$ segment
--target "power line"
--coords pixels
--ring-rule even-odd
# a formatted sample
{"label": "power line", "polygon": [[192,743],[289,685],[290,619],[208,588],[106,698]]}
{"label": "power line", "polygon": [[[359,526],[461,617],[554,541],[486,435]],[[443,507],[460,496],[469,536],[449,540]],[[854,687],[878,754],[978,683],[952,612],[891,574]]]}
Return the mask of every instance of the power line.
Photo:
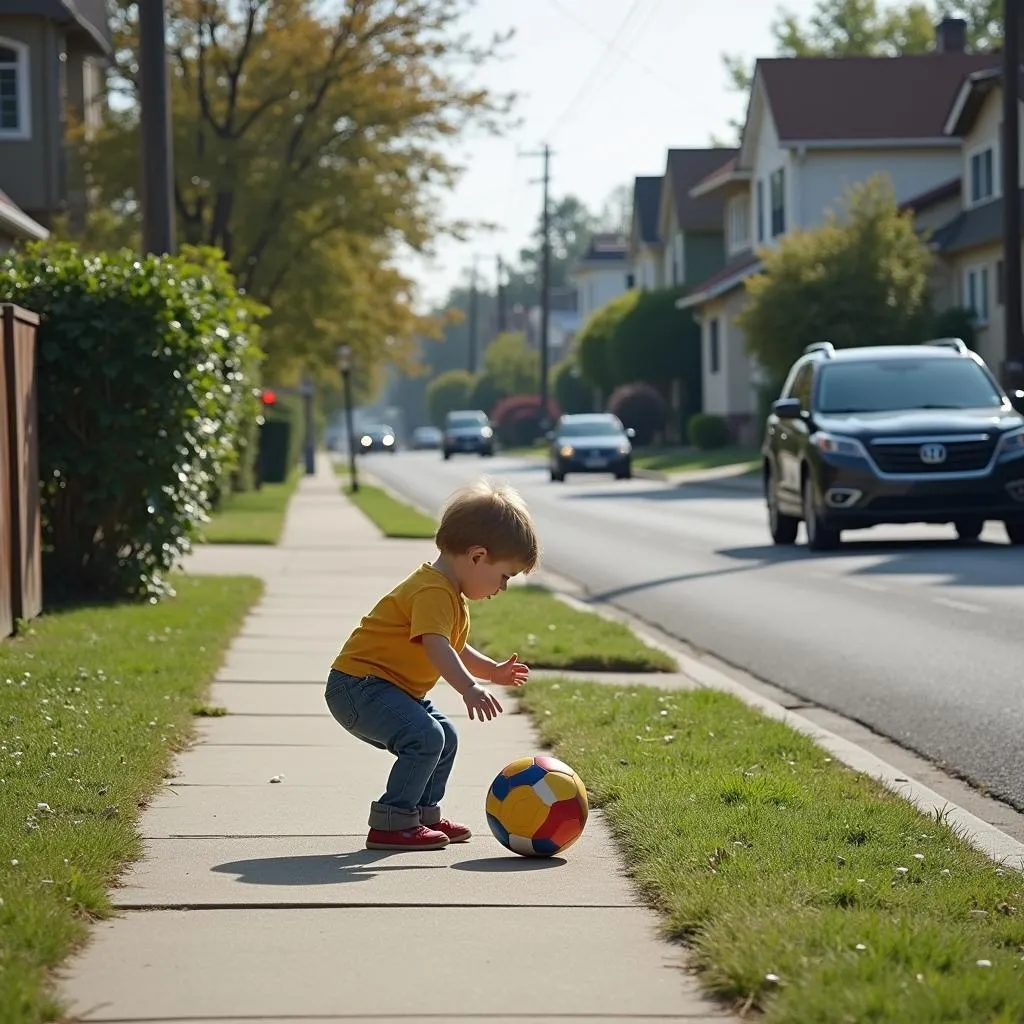
{"label": "power line", "polygon": [[[559,0],[549,0],[552,6],[560,13],[594,38],[606,45],[606,54],[610,52],[627,61],[654,81],[682,95],[683,91],[678,80],[673,80],[657,72],[648,64],[637,58],[631,51],[620,45],[614,35],[611,39],[581,19]],[[650,16],[661,6],[662,0],[656,0],[643,24],[650,20]],[[592,75],[601,69],[602,56]],[[626,22],[625,18],[616,35],[620,33]]]}
{"label": "power line", "polygon": [[548,138],[552,137],[574,108],[590,89],[592,84],[604,69],[604,62],[609,53],[614,51],[618,38],[622,35],[629,23],[634,17],[645,0],[633,0],[624,17],[613,34],[612,39],[606,42],[605,48],[597,59],[580,88],[549,131]]}

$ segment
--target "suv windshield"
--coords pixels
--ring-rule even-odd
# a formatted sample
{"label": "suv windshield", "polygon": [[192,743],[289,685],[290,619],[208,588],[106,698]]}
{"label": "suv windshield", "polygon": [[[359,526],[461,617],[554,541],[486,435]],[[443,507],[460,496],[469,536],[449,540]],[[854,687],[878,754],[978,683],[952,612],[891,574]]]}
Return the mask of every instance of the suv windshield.
{"label": "suv windshield", "polygon": [[447,427],[454,428],[482,427],[487,424],[487,418],[485,414],[481,412],[479,413],[468,413],[450,414],[447,419]]}
{"label": "suv windshield", "polygon": [[587,421],[567,422],[560,425],[558,432],[558,437],[605,436],[614,436],[622,433],[622,428],[612,420],[605,419]]}
{"label": "suv windshield", "polygon": [[963,358],[910,358],[842,361],[829,364],[820,369],[815,410],[824,414],[900,411],[916,409],[967,409],[996,407],[1002,405],[1002,397],[984,370],[974,360]]}

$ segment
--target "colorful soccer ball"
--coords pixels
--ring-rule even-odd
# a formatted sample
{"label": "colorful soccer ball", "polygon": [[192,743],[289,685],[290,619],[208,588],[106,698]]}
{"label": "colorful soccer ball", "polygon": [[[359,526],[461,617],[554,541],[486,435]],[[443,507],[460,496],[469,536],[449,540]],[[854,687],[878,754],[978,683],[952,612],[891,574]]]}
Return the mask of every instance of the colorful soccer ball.
{"label": "colorful soccer ball", "polygon": [[552,856],[568,849],[582,834],[589,812],[587,792],[581,779],[569,766],[550,756],[523,757],[507,765],[492,782],[486,800],[486,814],[489,827],[497,840],[508,849],[523,856]]}

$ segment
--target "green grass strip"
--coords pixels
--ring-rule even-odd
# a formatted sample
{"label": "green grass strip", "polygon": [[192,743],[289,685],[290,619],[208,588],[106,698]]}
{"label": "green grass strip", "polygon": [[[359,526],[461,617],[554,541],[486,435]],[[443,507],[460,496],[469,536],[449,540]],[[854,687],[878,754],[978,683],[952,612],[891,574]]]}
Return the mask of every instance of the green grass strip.
{"label": "green grass strip", "polygon": [[642,686],[623,688],[565,682],[529,682],[523,697],[544,738],[580,774],[606,815],[642,891],[663,914],[667,934],[691,944],[705,985],[733,1005],[761,1007],[766,1024],[933,1024],[1017,1024],[1024,1019],[1024,877],[1012,867],[1000,867],[969,845],[945,822],[928,817],[866,776],[845,769],[810,740],[779,722],[763,717],[729,695],[713,691],[668,692]]}
{"label": "green grass strip", "polygon": [[279,542],[289,502],[298,484],[301,474],[296,467],[286,482],[265,484],[258,490],[236,493],[226,497],[221,508],[211,516],[211,522],[202,527],[203,541],[213,544],[238,544],[275,545]]}
{"label": "green grass strip", "polygon": [[678,670],[674,660],[664,652],[648,646],[638,639],[627,626],[572,607],[544,589],[528,585],[518,585],[488,601],[471,604],[471,644],[495,659],[504,659],[515,651],[530,667],[573,670],[658,672]]}
{"label": "green grass strip", "polygon": [[353,492],[347,487],[343,488],[345,494],[387,537],[398,539],[432,539],[437,528],[433,519],[394,497],[380,487],[359,481],[359,491]]}
{"label": "green grass strip", "polygon": [[176,578],[177,596],[155,605],[127,605],[86,608],[42,616],[22,638],[0,642],[0,1022],[37,1024],[60,1016],[47,975],[86,937],[89,920],[111,913],[107,892],[121,867],[142,854],[136,827],[139,805],[164,779],[172,754],[189,740],[196,711],[227,647],[263,587],[255,578]]}

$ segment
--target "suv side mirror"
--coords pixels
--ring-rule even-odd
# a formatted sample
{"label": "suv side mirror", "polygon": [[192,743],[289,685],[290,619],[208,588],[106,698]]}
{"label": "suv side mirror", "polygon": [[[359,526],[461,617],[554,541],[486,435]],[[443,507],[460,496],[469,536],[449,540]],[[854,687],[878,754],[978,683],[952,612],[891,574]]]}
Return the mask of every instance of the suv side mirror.
{"label": "suv side mirror", "polygon": [[800,417],[802,410],[801,402],[797,399],[790,398],[775,401],[772,406],[772,410],[775,415],[781,419],[796,419]]}
{"label": "suv side mirror", "polygon": [[625,432],[627,437],[632,440],[636,437],[636,433],[634,428],[627,428]]}

